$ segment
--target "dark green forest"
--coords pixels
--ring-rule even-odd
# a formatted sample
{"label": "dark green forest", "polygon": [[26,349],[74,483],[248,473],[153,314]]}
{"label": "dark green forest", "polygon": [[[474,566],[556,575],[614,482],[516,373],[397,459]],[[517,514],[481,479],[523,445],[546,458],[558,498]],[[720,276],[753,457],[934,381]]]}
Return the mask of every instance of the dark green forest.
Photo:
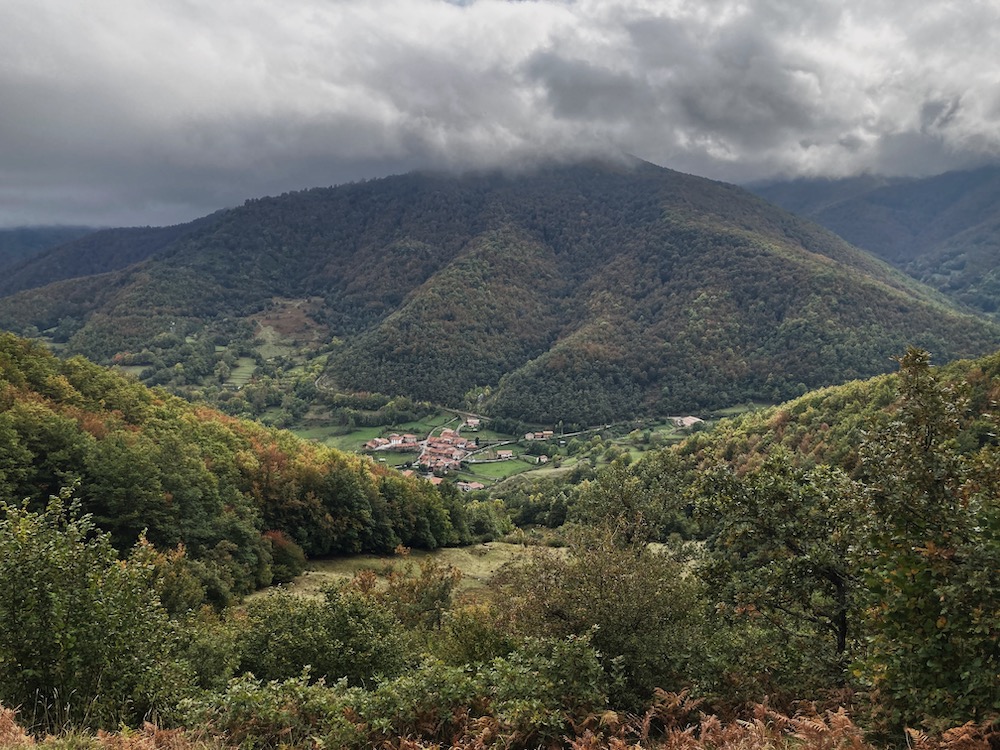
{"label": "dark green forest", "polygon": [[[295,303],[304,313],[297,336],[305,357],[321,357],[329,385],[342,392],[364,391],[460,407],[469,391],[491,392],[481,407],[493,416],[539,423],[597,424],[641,415],[690,413],[752,400],[781,401],[822,386],[888,371],[891,356],[913,343],[948,359],[985,354],[1000,342],[997,326],[959,311],[942,296],[809,223],[801,221],[739,188],[637,162],[548,166],[527,174],[408,175],[259,199],[181,227],[99,233],[23,268],[0,301],[0,325],[48,340],[99,362],[141,366],[144,381],[206,398],[240,351],[252,350],[269,309]],[[72,278],[105,243],[106,257],[92,268],[101,275]],[[31,289],[47,277],[53,284]]]}
{"label": "dark green forest", "polygon": [[797,214],[816,221],[858,247],[867,250],[965,305],[994,317],[1000,308],[1000,276],[997,268],[1000,255],[1000,216],[997,212],[997,197],[1000,193],[1000,169],[985,167],[973,170],[951,172],[924,178],[881,178],[873,176],[835,180],[802,180],[750,186],[755,193]]}
{"label": "dark green forest", "polygon": [[[1000,461],[996,433],[1000,355],[935,369],[925,351],[911,348],[898,359],[899,373],[823,391],[736,420],[630,463],[625,457],[579,483],[553,480],[493,497],[454,495],[387,469],[147,388],[79,358],[58,360],[30,342],[6,334],[0,342],[3,505],[0,520],[0,704],[20,711],[2,716],[9,743],[20,747],[22,727],[66,748],[171,740],[173,747],[633,747],[722,747],[724,736],[744,747],[854,747],[988,741],[1000,715]],[[368,570],[313,597],[280,591],[239,601],[254,588],[295,576],[313,555],[465,543],[505,533],[508,512],[526,526],[549,523],[563,547],[536,546],[473,597],[458,595],[459,573],[430,559],[391,573]]]}
{"label": "dark green forest", "polygon": [[63,244],[71,242],[93,232],[93,228],[68,226],[36,226],[0,229],[0,267],[7,272],[13,267],[26,260],[37,256],[46,251]]}

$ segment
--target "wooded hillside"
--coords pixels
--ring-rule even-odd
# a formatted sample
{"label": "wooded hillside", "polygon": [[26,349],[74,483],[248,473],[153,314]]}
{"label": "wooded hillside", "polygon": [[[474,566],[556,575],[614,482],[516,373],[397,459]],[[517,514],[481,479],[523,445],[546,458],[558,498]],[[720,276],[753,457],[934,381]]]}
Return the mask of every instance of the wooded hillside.
{"label": "wooded hillside", "polygon": [[[72,494],[121,552],[133,547],[141,535],[163,552],[183,549],[195,590],[194,597],[221,603],[302,571],[303,557],[365,551],[389,552],[400,544],[421,548],[467,543],[490,533],[491,506],[468,505],[453,489],[442,493],[424,480],[405,477],[366,458],[318,446],[282,432],[232,418],[144,386],[77,357],[61,361],[37,345],[7,334],[0,335],[0,496],[42,508],[52,495]],[[468,527],[475,521],[479,535],[475,537]]]}
{"label": "wooded hillside", "polygon": [[[823,231],[788,215],[738,188],[639,163],[548,166],[527,174],[408,175],[251,201],[242,207],[216,214],[140,263],[99,277],[70,280],[0,299],[0,324],[15,330],[41,330],[100,362],[166,359],[182,365],[171,377],[196,383],[211,376],[215,365],[212,344],[227,343],[238,324],[256,328],[255,315],[277,300],[307,300],[309,335],[326,342],[329,383],[343,390],[372,391],[458,405],[472,388],[491,389],[483,408],[499,415],[537,422],[595,423],[645,413],[676,413],[722,406],[750,399],[781,400],[820,386],[886,371],[890,356],[910,344],[926,347],[945,359],[984,353],[1000,342],[1000,327],[958,312],[937,294]],[[170,356],[142,353],[153,341],[173,345]]]}
{"label": "wooded hillside", "polygon": [[755,193],[787,209],[822,224],[850,242],[899,267],[917,279],[978,310],[994,315],[1000,310],[1000,186],[1000,168],[993,166],[967,171],[956,171],[925,178],[880,178],[871,176],[841,180],[800,180],[752,186]]}

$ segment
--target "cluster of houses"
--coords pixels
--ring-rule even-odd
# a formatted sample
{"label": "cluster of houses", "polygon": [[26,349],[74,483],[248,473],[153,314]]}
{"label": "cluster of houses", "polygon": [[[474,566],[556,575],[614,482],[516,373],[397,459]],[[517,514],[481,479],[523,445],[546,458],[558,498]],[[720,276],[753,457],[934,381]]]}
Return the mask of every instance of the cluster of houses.
{"label": "cluster of houses", "polygon": [[457,431],[447,428],[442,430],[441,435],[428,437],[417,460],[417,464],[428,471],[438,471],[443,472],[459,468],[462,461],[466,459],[471,451],[475,450],[476,446],[475,440],[470,440],[461,436]]}
{"label": "cluster of houses", "polygon": [[[432,435],[423,441],[413,434],[392,434],[386,437],[377,437],[365,443],[364,448],[371,451],[393,450],[404,452],[420,452],[414,464],[427,473],[427,479],[434,484],[439,484],[443,481],[439,475],[461,468],[462,462],[467,461],[472,453],[478,449],[477,441],[462,437],[458,430],[444,428],[439,436]],[[690,430],[704,421],[693,416],[669,417],[676,428]],[[548,441],[556,439],[553,429],[524,433],[524,441]],[[482,460],[508,461],[515,458],[515,451],[508,449],[495,449]],[[478,482],[456,482],[459,491],[467,492],[484,489],[484,485]],[[477,432],[481,426],[481,419],[473,417],[466,418],[460,428]],[[535,462],[539,464],[549,463],[550,458],[545,455],[535,456]],[[415,471],[407,470],[402,473],[407,476],[415,476]]]}
{"label": "cluster of houses", "polygon": [[524,438],[525,441],[546,441],[554,438],[554,431],[550,430],[544,430],[542,431],[525,433]]}
{"label": "cluster of houses", "polygon": [[419,446],[419,441],[417,436],[412,434],[391,434],[387,438],[377,437],[365,443],[364,448],[368,450],[387,450],[410,451],[417,450]]}

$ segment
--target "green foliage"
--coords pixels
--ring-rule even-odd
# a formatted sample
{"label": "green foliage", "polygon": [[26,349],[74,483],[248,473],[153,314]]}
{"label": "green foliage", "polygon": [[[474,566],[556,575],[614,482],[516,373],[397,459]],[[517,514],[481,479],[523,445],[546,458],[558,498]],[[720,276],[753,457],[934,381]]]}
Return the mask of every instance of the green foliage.
{"label": "green foliage", "polygon": [[120,562],[107,534],[97,533],[89,516],[77,516],[56,496],[41,513],[0,501],[0,703],[19,707],[35,727],[49,731],[65,727],[116,727],[120,722],[133,723],[168,703],[183,676],[181,665],[175,659],[174,633],[151,585],[152,571],[139,554]]}
{"label": "green foliage", "polygon": [[384,737],[421,736],[430,740],[447,740],[460,732],[459,725],[471,713],[484,714],[489,693],[479,675],[465,668],[449,666],[433,660],[427,660],[392,681],[385,682],[369,693],[356,693],[355,710],[369,728],[370,738]]}
{"label": "green foliage", "polygon": [[306,556],[301,547],[291,540],[282,531],[273,531],[264,533],[264,537],[270,544],[270,548],[272,564],[273,583],[288,583],[304,572],[306,565]]}
{"label": "green foliage", "polygon": [[[407,478],[364,459],[301,441],[290,435],[232,418],[147,388],[76,357],[62,362],[35,345],[5,333],[0,338],[0,488],[6,497],[26,498],[37,508],[64,486],[76,485],[81,505],[122,554],[143,537],[163,552],[183,546],[183,556],[163,569],[163,601],[172,613],[198,607],[197,592],[218,608],[274,580],[288,580],[301,572],[305,555],[368,551],[389,552],[399,543],[426,548],[469,541],[468,532],[459,535],[452,517],[466,530],[469,517],[464,499],[445,495],[426,482]],[[503,528],[498,509],[484,505],[472,515],[482,527]]]}
{"label": "green foliage", "polygon": [[812,694],[823,688],[844,684],[850,655],[849,647],[859,638],[858,573],[850,557],[862,539],[859,491],[843,472],[825,467],[805,471],[790,466],[788,457],[777,453],[759,469],[740,477],[727,468],[703,475],[698,486],[699,510],[710,530],[704,558],[698,569],[713,597],[718,600],[717,611],[774,640],[771,653],[781,653],[781,661],[768,667],[771,672],[782,672],[780,685],[791,694]]}
{"label": "green foliage", "polygon": [[680,689],[692,683],[699,672],[699,653],[704,651],[707,612],[705,595],[697,579],[687,573],[684,558],[621,538],[606,530],[575,536],[565,553],[542,549],[528,562],[506,573],[503,579],[504,614],[511,627],[524,634],[549,637],[589,636],[608,674],[622,677],[611,696],[615,705],[636,708],[651,696],[654,688]]}
{"label": "green foliage", "polygon": [[403,625],[410,628],[439,629],[445,612],[450,608],[455,590],[463,575],[457,568],[439,563],[429,556],[420,563],[418,573],[414,575],[412,563],[408,562],[403,571],[395,570],[388,576],[384,589],[373,592],[396,616]]}
{"label": "green foliage", "polygon": [[237,672],[240,658],[236,628],[238,624],[225,619],[207,605],[198,610],[188,612],[177,619],[177,633],[178,659],[188,666],[190,693],[201,691],[222,691]]}
{"label": "green foliage", "polygon": [[176,720],[187,726],[203,728],[219,734],[224,734],[230,743],[245,748],[313,747],[318,739],[329,747],[360,747],[364,736],[360,729],[345,716],[344,709],[349,705],[345,697],[346,690],[340,685],[328,687],[321,681],[315,682],[306,674],[285,680],[260,681],[252,675],[245,675],[230,682],[223,691],[184,700],[178,707]]}
{"label": "green foliage", "polygon": [[243,747],[305,746],[311,742],[329,747],[352,748],[376,747],[407,736],[421,741],[452,744],[465,738],[484,744],[503,737],[504,747],[521,748],[547,746],[560,741],[573,725],[606,706],[606,680],[597,655],[585,637],[561,640],[545,639],[529,640],[508,656],[473,668],[452,666],[430,659],[371,689],[348,688],[344,682],[328,685],[305,672],[297,677],[266,682],[247,675],[231,681],[224,691],[183,701],[176,718],[187,725],[206,728]]}
{"label": "green foliage", "polygon": [[239,657],[239,672],[249,672],[263,680],[283,680],[299,676],[307,667],[312,679],[326,678],[332,681],[343,678],[353,685],[397,675],[405,665],[406,643],[398,622],[386,608],[368,597],[350,590],[328,589],[321,600],[305,598],[279,591],[254,600],[231,616]]}
{"label": "green foliage", "polygon": [[490,694],[495,696],[493,711],[500,722],[528,747],[565,736],[568,720],[580,720],[607,706],[611,680],[599,652],[595,650],[590,634],[575,636],[529,639],[505,658],[494,660],[484,672]]}
{"label": "green foliage", "polygon": [[900,360],[900,398],[891,423],[872,437],[865,447],[870,553],[864,560],[868,646],[858,672],[873,688],[879,709],[877,716],[883,728],[896,729],[917,724],[938,727],[1000,716],[1000,517],[1000,457],[991,443],[970,453],[961,452],[957,436],[971,418],[966,397],[930,370],[928,353],[912,349]]}
{"label": "green foliage", "polygon": [[434,652],[447,663],[454,665],[475,664],[491,661],[509,654],[516,647],[516,640],[506,626],[501,616],[487,603],[481,603],[453,608],[445,614],[442,630],[439,636],[433,643]]}
{"label": "green foliage", "polygon": [[621,537],[630,543],[667,540],[671,534],[678,533],[689,538],[697,533],[696,523],[689,512],[690,501],[684,492],[689,478],[687,467],[674,453],[665,452],[652,455],[633,467],[626,461],[619,459],[598,473],[596,478],[580,483],[569,519],[590,525],[614,528]]}

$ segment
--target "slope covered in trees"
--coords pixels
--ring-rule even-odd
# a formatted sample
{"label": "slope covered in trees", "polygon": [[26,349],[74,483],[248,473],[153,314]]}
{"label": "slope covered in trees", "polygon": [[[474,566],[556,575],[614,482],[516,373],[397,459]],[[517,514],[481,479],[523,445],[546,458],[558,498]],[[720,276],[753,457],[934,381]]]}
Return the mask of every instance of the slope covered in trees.
{"label": "slope covered in trees", "polygon": [[275,299],[307,300],[314,329],[334,339],[327,358],[329,382],[344,390],[372,391],[458,405],[471,389],[490,387],[492,413],[531,421],[593,423],[644,413],[668,413],[720,406],[748,399],[782,400],[819,386],[885,371],[891,354],[912,343],[932,349],[947,358],[981,353],[996,346],[1000,328],[951,309],[943,298],[811,224],[801,222],[738,188],[639,163],[548,166],[526,174],[410,175],[250,201],[245,206],[215,215],[142,263],[107,274],[28,291],[0,300],[0,323],[12,329],[49,329],[72,350],[105,361],[139,352],[160,336],[199,350],[197,367],[180,362],[194,378],[213,372],[211,342],[224,342],[237,321],[250,319]]}
{"label": "slope covered in trees", "polygon": [[218,604],[299,572],[305,556],[391,550],[400,544],[428,548],[472,541],[468,525],[478,511],[481,529],[491,528],[492,506],[469,505],[452,492],[442,493],[423,480],[411,479],[361,458],[299,440],[292,435],[234,419],[145,387],[77,357],[59,361],[40,346],[5,333],[0,336],[0,497],[43,507],[50,497],[70,492],[121,552],[134,546],[142,535],[159,550],[180,553],[197,601],[204,597]]}
{"label": "slope covered in trees", "polygon": [[[892,417],[889,409],[899,389],[898,375],[890,374],[868,380],[861,380],[817,390],[777,406],[758,410],[719,423],[713,430],[694,434],[677,447],[680,453],[693,459],[696,465],[705,466],[725,462],[740,471],[760,465],[768,455],[777,451],[789,454],[798,465],[806,468],[828,463],[851,473],[858,472],[861,446],[866,434]],[[974,417],[967,421],[958,439],[965,451],[994,441],[995,421],[1000,418],[996,407],[1000,400],[1000,352],[974,360],[962,360],[942,365],[936,371],[942,381],[968,399],[969,408]]]}
{"label": "slope covered in trees", "polygon": [[62,226],[29,226],[0,229],[0,268],[7,269],[27,259],[38,255],[54,247],[77,239],[91,233],[96,230],[88,227]]}
{"label": "slope covered in trees", "polygon": [[820,223],[853,244],[871,252],[966,305],[994,315],[1000,308],[1000,276],[997,269],[1000,258],[1000,167],[986,167],[971,171],[951,172],[922,179],[865,177],[840,180],[800,180],[751,186],[752,191],[786,209]]}
{"label": "slope covered in trees", "polygon": [[51,242],[19,263],[13,263],[0,282],[0,294],[7,295],[45,285],[61,280],[94,275],[124,268],[146,259],[183,237],[212,222],[212,215],[188,224],[165,227],[145,227],[76,231],[64,230],[59,236],[63,238],[60,242]]}

